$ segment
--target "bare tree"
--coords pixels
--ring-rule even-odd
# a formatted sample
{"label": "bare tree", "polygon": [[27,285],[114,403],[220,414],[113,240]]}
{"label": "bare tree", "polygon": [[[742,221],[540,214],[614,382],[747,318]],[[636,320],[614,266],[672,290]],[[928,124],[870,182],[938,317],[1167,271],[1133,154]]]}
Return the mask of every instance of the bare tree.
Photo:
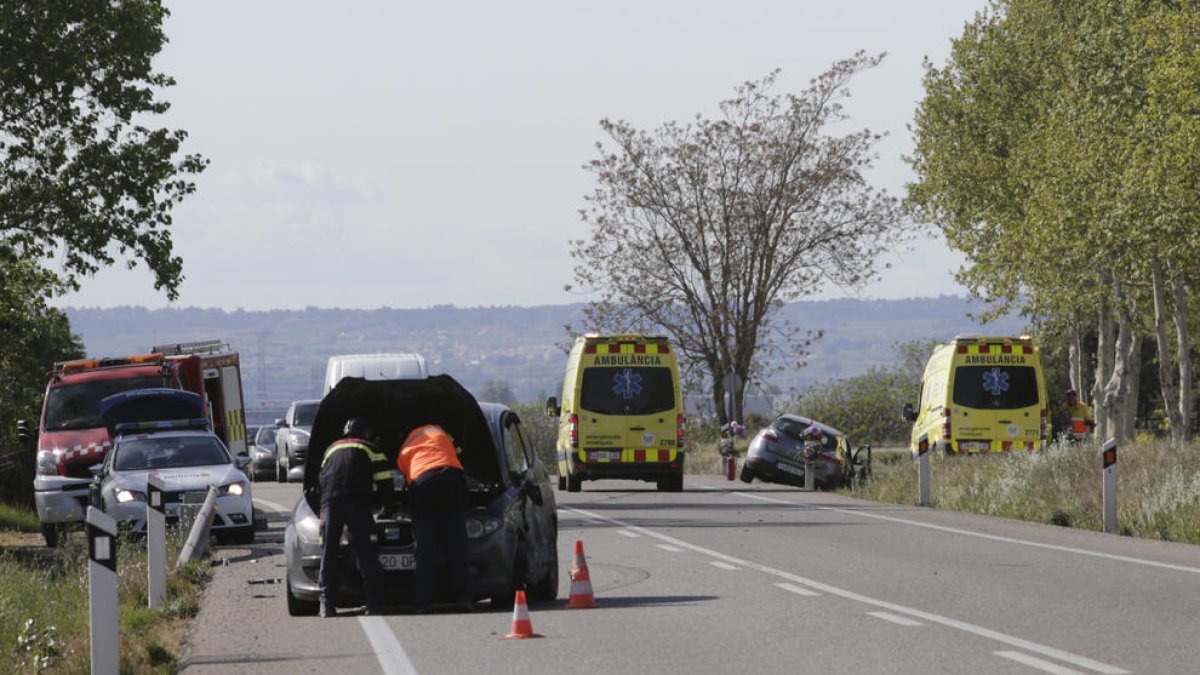
{"label": "bare tree", "polygon": [[[571,241],[576,289],[601,293],[585,312],[587,330],[652,329],[668,333],[685,361],[711,378],[713,400],[721,420],[741,418],[745,385],[762,373],[761,350],[783,342],[798,366],[818,326],[773,326],[772,317],[784,303],[812,294],[828,281],[853,290],[874,277],[876,255],[899,238],[901,217],[896,200],[868,185],[863,175],[876,159],[873,147],[881,137],[868,129],[835,136],[829,128],[848,119],[840,102],[850,95],[846,85],[854,75],[879,63],[884,56],[861,53],[835,63],[798,95],[772,93],[779,70],[736,88],[734,97],[721,102],[716,120],[697,115],[691,123],[668,122],[653,132],[640,131],[624,121],[601,120],[608,142],[597,143],[599,157],[584,165],[599,182],[581,215],[592,228],[590,239]],[[731,386],[732,411],[724,410],[726,384]],[[771,341],[767,336],[773,330],[782,334]]]}

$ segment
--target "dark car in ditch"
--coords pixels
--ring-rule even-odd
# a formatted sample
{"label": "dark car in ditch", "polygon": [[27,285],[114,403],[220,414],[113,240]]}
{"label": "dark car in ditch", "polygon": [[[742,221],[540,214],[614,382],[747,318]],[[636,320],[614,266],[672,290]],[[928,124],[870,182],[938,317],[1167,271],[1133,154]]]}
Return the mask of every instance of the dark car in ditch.
{"label": "dark car in ditch", "polygon": [[805,485],[804,431],[815,425],[822,433],[820,450],[813,455],[811,463],[815,486],[820,489],[835,489],[867,479],[870,473],[871,445],[862,445],[852,451],[848,439],[841,431],[801,415],[784,414],[763,429],[751,440],[740,474],[741,481],[749,483],[756,478],[768,482],[797,486]]}
{"label": "dark car in ditch", "polygon": [[[290,615],[315,615],[320,593],[318,578],[322,549],[319,537],[319,470],[324,451],[338,437],[349,417],[365,417],[379,439],[379,447],[394,462],[398,447],[412,429],[430,423],[441,425],[459,445],[469,488],[467,525],[472,594],[476,600],[487,599],[496,607],[511,608],[515,589],[526,589],[530,602],[554,600],[558,595],[557,508],[551,481],[516,413],[501,404],[480,403],[451,376],[439,375],[419,379],[370,381],[359,378],[344,378],[322,401],[313,426],[305,466],[303,495],[293,510],[285,534],[287,608]],[[384,569],[385,607],[398,608],[411,604],[415,577],[415,545],[407,505],[407,491],[398,491],[396,513],[376,513],[375,522],[379,558]],[[349,547],[343,539],[337,560],[345,566],[338,600],[348,606],[365,605],[361,577]],[[448,587],[435,588],[434,603],[451,601]]]}

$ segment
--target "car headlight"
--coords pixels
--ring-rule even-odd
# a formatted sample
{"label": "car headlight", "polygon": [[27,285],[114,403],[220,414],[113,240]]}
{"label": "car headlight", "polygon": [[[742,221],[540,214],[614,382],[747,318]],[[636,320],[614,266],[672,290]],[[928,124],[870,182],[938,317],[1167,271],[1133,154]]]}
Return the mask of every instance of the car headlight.
{"label": "car headlight", "polygon": [[466,524],[467,535],[469,539],[478,539],[489,535],[500,529],[501,525],[500,519],[491,517],[473,517],[467,519]]}
{"label": "car headlight", "polygon": [[116,491],[116,499],[118,503],[141,502],[145,502],[146,498],[145,493],[138,491],[123,489],[121,489]]}
{"label": "car headlight", "polygon": [[59,475],[57,464],[57,453],[47,450],[41,450],[37,453],[36,460],[36,474],[43,475],[55,476]]}
{"label": "car headlight", "polygon": [[246,493],[247,487],[246,483],[243,481],[238,481],[218,488],[218,496],[241,496]]}

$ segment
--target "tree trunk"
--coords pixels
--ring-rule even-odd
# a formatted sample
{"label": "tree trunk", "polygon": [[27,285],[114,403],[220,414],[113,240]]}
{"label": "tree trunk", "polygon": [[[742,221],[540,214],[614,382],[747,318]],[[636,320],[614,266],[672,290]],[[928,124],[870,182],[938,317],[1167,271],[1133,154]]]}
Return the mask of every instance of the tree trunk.
{"label": "tree trunk", "polygon": [[1183,424],[1181,419],[1179,393],[1174,378],[1176,370],[1170,342],[1168,336],[1168,320],[1165,302],[1165,292],[1161,266],[1157,261],[1151,261],[1151,271],[1152,293],[1154,308],[1154,328],[1158,360],[1158,372],[1163,406],[1168,418],[1172,441],[1177,444],[1181,441]]}
{"label": "tree trunk", "polygon": [[[1122,441],[1130,439],[1130,430],[1125,427],[1123,414],[1128,394],[1128,368],[1131,358],[1133,339],[1132,312],[1120,282],[1114,282],[1114,300],[1118,321],[1116,339],[1113,345],[1112,373],[1103,387],[1102,396],[1104,415],[1104,434],[1096,433],[1097,440],[1101,441],[1110,437]],[[1096,412],[1098,420],[1101,415]]]}
{"label": "tree trunk", "polygon": [[1081,323],[1078,316],[1073,316],[1070,321],[1068,332],[1069,336],[1068,359],[1068,375],[1071,388],[1078,392],[1085,392],[1084,369],[1084,361],[1082,331]]}
{"label": "tree trunk", "polygon": [[[1103,383],[1107,382],[1111,376],[1112,366],[1114,359],[1114,334],[1113,325],[1108,299],[1101,299],[1099,303],[1097,326],[1097,340],[1096,365],[1091,396],[1096,424],[1095,434],[1099,438],[1108,438],[1110,430],[1107,423],[1106,407],[1103,393]],[[1082,396],[1083,390],[1078,390]]]}
{"label": "tree trunk", "polygon": [[1140,397],[1140,384],[1143,359],[1142,354],[1143,343],[1148,338],[1138,335],[1133,335],[1129,363],[1127,368],[1128,376],[1128,395],[1126,396],[1123,413],[1123,423],[1128,437],[1136,437],[1137,425],[1138,402]]}
{"label": "tree trunk", "polygon": [[1181,423],[1181,442],[1188,443],[1192,438],[1192,404],[1193,393],[1191,348],[1188,322],[1189,316],[1187,303],[1188,289],[1186,281],[1181,274],[1175,274],[1172,279],[1172,286],[1174,301],[1174,313],[1176,328],[1176,343],[1179,373],[1179,411]]}

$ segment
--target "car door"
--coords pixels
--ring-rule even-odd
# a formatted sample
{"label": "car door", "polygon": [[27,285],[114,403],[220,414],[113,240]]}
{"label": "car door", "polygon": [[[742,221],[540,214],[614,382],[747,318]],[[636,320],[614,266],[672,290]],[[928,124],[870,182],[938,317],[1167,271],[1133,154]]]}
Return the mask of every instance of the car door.
{"label": "car door", "polygon": [[510,446],[513,456],[519,454],[522,478],[520,487],[526,524],[525,543],[531,569],[536,579],[543,574],[547,565],[557,565],[556,543],[557,529],[556,520],[557,516],[553,488],[546,469],[539,461],[528,436],[525,432],[516,413],[509,412],[505,421],[506,455]]}

